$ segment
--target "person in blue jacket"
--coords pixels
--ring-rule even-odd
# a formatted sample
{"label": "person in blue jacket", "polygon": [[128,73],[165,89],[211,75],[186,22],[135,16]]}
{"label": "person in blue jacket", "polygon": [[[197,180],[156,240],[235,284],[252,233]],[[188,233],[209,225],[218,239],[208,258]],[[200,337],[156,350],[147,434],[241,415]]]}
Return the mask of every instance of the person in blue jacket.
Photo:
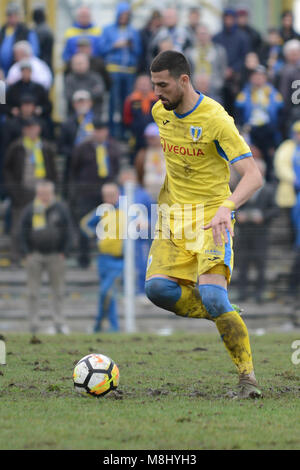
{"label": "person in blue jacket", "polygon": [[98,49],[99,54],[105,61],[107,71],[110,73],[112,84],[110,94],[109,115],[110,131],[112,136],[119,138],[124,138],[124,129],[121,122],[124,104],[126,97],[132,92],[141,51],[141,44],[139,32],[131,26],[130,21],[131,14],[130,5],[125,2],[121,2],[117,8],[116,19],[115,23],[104,28],[103,33],[99,38]]}
{"label": "person in blue jacket", "polygon": [[[115,284],[118,278],[122,278],[124,265],[123,252],[123,239],[122,235],[124,228],[124,214],[119,207],[119,199],[120,193],[118,185],[114,181],[103,185],[101,189],[103,204],[85,216],[81,222],[81,227],[89,237],[97,235],[99,252],[97,261],[99,280],[99,295],[98,310],[94,327],[94,332],[101,331],[103,319],[107,316],[110,324],[109,331],[114,332],[120,331],[119,325],[117,303]],[[103,212],[99,213],[99,208],[103,208]],[[108,205],[104,210],[104,204]]]}
{"label": "person in blue jacket", "polygon": [[20,6],[16,3],[9,3],[6,9],[6,22],[2,27],[0,31],[0,69],[3,70],[5,77],[7,74],[14,61],[13,47],[17,42],[26,40],[31,44],[34,56],[39,56],[40,50],[39,40],[36,32],[29,29],[21,20]]}
{"label": "person in blue jacket", "polygon": [[68,63],[74,54],[78,52],[78,39],[82,37],[89,39],[92,49],[92,56],[95,56],[97,52],[97,45],[102,31],[101,28],[95,25],[91,21],[91,13],[89,8],[85,6],[77,8],[76,12],[75,21],[71,27],[67,29],[64,36],[65,40],[65,44],[62,56],[64,61]]}
{"label": "person in blue jacket", "polygon": [[237,97],[236,101],[237,119],[239,126],[244,128],[245,132],[249,134],[249,137],[252,144],[259,148],[267,165],[266,181],[272,180],[273,160],[274,149],[279,145],[282,139],[280,131],[282,117],[283,103],[283,98],[276,88],[268,82],[267,75],[267,69],[260,64],[251,74],[249,81]]}

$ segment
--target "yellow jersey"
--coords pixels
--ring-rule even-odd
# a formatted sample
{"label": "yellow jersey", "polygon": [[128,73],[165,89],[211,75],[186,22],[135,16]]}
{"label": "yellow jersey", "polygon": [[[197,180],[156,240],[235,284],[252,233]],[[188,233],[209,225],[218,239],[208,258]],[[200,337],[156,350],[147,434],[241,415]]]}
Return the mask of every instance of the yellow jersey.
{"label": "yellow jersey", "polygon": [[252,156],[250,149],[243,137],[239,133],[232,119],[221,105],[212,99],[199,93],[199,99],[193,109],[184,114],[180,115],[174,111],[167,111],[159,100],[152,108],[152,115],[159,128],[161,143],[164,152],[166,163],[166,177],[158,199],[159,204],[165,203],[169,205],[178,204],[202,204],[206,206],[218,206],[232,194],[229,187],[230,171],[229,164],[248,157]]}

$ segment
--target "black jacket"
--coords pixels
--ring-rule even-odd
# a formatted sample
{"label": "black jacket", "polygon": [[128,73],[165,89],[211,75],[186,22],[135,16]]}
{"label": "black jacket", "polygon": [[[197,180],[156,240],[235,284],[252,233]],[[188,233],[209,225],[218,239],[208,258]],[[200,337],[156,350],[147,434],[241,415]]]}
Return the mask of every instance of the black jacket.
{"label": "black jacket", "polygon": [[72,243],[72,230],[71,219],[68,208],[63,204],[57,201],[55,201],[52,205],[47,208],[45,212],[46,220],[46,227],[42,229],[34,230],[32,225],[33,211],[33,203],[31,203],[25,207],[22,213],[20,224],[20,241],[21,253],[25,255],[34,251],[44,254],[57,253],[63,253],[64,255],[68,255],[70,251]]}

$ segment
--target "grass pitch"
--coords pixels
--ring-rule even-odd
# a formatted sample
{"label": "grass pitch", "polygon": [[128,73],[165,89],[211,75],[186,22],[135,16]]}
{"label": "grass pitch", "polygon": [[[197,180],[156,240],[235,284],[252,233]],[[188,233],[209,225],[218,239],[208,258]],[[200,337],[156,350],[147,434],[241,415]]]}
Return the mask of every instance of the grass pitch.
{"label": "grass pitch", "polygon": [[[100,335],[40,336],[41,344],[31,344],[29,335],[7,334],[7,366],[0,366],[0,449],[95,449],[99,450],[136,449],[183,450],[194,449],[300,449],[300,365],[293,365],[291,361],[291,343],[299,338],[299,334],[275,334],[251,338],[257,376],[265,395],[264,399],[247,401],[224,399],[223,394],[237,383],[236,372],[218,335],[178,333],[167,337],[146,334],[120,335]],[[74,363],[90,352],[102,353],[113,358],[120,368],[120,384],[118,392],[112,392],[102,398],[82,397],[73,390],[72,375]]]}

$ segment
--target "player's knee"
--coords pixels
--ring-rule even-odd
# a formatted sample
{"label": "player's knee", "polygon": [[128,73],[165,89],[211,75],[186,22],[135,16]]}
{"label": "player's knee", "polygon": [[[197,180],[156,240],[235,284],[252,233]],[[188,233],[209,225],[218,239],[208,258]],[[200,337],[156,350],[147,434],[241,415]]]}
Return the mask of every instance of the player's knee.
{"label": "player's knee", "polygon": [[145,291],[148,298],[156,305],[164,309],[171,310],[179,299],[181,295],[181,289],[179,284],[175,282],[168,279],[162,278],[153,278],[145,282]]}
{"label": "player's knee", "polygon": [[217,318],[223,314],[230,312],[234,310],[233,306],[229,303],[228,294],[226,289],[220,286],[216,285],[210,285],[199,285],[199,291],[201,296],[202,302],[204,306],[208,312],[213,318]]}

